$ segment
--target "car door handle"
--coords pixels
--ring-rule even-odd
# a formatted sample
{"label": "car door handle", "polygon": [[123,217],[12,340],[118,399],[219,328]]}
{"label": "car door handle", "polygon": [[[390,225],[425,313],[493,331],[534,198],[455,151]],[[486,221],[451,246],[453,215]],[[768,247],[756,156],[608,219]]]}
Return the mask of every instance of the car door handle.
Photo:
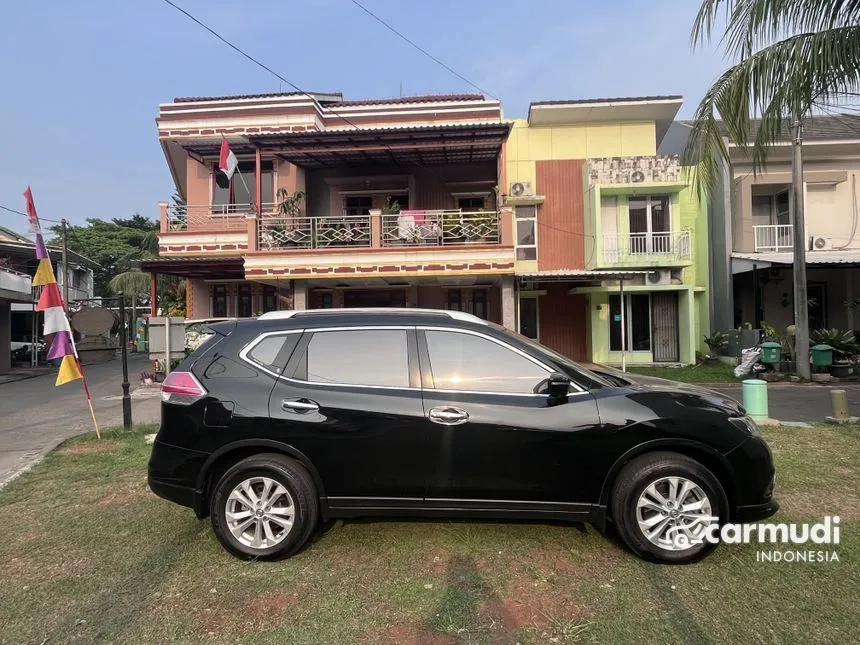
{"label": "car door handle", "polygon": [[457,425],[465,423],[469,420],[469,414],[464,410],[454,407],[438,407],[430,409],[428,416],[432,422],[445,425]]}
{"label": "car door handle", "polygon": [[302,399],[298,400],[282,400],[282,409],[289,411],[301,413],[314,412],[319,410],[319,406],[316,402],[306,399]]}

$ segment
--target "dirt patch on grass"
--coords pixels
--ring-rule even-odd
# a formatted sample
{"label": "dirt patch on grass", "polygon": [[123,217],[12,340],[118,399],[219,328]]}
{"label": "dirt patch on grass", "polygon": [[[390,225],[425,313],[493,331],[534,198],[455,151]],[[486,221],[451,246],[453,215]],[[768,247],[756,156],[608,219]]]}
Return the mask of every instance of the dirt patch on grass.
{"label": "dirt patch on grass", "polygon": [[241,614],[257,622],[270,622],[275,621],[279,618],[286,608],[298,604],[299,596],[297,592],[285,592],[284,591],[267,593],[251,598],[244,603]]}
{"label": "dirt patch on grass", "polygon": [[57,452],[59,454],[78,455],[101,454],[109,452],[119,447],[121,442],[114,439],[108,439],[106,440],[99,440],[86,442],[74,443],[62,446]]}
{"label": "dirt patch on grass", "polygon": [[457,639],[450,635],[426,631],[414,626],[395,625],[389,628],[381,634],[375,635],[366,642],[380,643],[382,645],[452,645],[457,643]]}
{"label": "dirt patch on grass", "polygon": [[80,575],[91,570],[91,562],[81,555],[67,552],[63,554],[62,560],[52,561],[42,556],[38,557],[13,557],[3,562],[0,574],[0,586],[19,588],[25,586],[55,582]]}
{"label": "dirt patch on grass", "polygon": [[860,497],[854,494],[842,492],[815,493],[796,491],[777,492],[776,497],[780,504],[780,512],[792,517],[821,520],[824,515],[838,515],[842,521],[851,521],[860,519]]}
{"label": "dirt patch on grass", "polygon": [[99,498],[96,503],[100,506],[120,505],[125,506],[138,500],[145,498],[154,496],[146,484],[140,483],[136,483],[132,485],[125,486]]}

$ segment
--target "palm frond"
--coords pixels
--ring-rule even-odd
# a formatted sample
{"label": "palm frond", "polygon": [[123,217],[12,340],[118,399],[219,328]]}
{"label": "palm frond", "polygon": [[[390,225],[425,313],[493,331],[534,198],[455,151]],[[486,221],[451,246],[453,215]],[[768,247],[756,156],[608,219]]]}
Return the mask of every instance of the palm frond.
{"label": "palm frond", "polygon": [[151,281],[151,274],[138,270],[132,270],[115,275],[108,283],[108,287],[112,293],[122,292],[129,295],[144,295],[149,293]]}
{"label": "palm frond", "polygon": [[[789,116],[805,115],[818,104],[834,103],[860,90],[860,25],[812,33],[800,34],[772,44],[750,55],[728,69],[708,91],[698,106],[689,143],[685,156],[699,166],[697,181],[708,187],[715,185],[717,158],[729,159],[722,134],[747,151],[757,172],[765,166],[768,153],[774,144],[787,138]],[[755,135],[750,143],[752,119],[758,119]],[[722,120],[724,133],[720,131],[716,115]]]}

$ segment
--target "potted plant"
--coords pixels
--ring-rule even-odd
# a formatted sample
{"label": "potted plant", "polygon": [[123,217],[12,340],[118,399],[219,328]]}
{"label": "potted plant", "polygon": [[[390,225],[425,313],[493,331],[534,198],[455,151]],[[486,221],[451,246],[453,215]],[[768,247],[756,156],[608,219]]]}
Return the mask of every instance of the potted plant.
{"label": "potted plant", "polygon": [[708,347],[710,351],[704,358],[706,362],[718,362],[721,352],[725,350],[729,343],[728,335],[725,333],[720,331],[716,331],[710,336],[704,336],[704,342]]}
{"label": "potted plant", "polygon": [[860,355],[860,344],[857,343],[854,332],[850,330],[828,329],[817,329],[810,333],[810,346],[824,344],[833,347],[833,364],[830,368],[830,374],[837,377],[844,377],[852,375],[854,358]]}

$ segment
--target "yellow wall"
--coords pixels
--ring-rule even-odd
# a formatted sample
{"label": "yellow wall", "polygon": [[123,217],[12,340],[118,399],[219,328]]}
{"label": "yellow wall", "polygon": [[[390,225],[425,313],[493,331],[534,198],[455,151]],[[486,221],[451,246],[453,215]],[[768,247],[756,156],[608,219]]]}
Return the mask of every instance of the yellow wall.
{"label": "yellow wall", "polygon": [[526,119],[516,119],[506,145],[507,182],[522,181],[531,182],[537,194],[541,193],[535,177],[535,160],[581,159],[612,156],[650,156],[656,154],[656,135],[654,122],[580,124],[530,127]]}

